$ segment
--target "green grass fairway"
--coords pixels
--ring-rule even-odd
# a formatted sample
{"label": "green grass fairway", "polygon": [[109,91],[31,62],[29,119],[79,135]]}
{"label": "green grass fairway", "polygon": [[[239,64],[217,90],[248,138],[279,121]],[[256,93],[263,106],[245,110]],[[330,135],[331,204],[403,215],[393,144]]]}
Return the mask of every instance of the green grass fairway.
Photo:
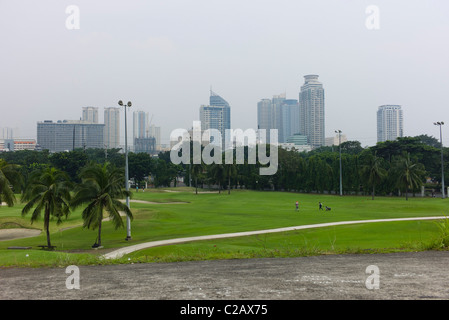
{"label": "green grass fairway", "polygon": [[[54,221],[50,227],[52,244],[57,246],[56,251],[49,252],[36,248],[46,243],[45,234],[30,238],[0,241],[0,266],[23,265],[31,266],[100,263],[96,256],[116,248],[144,242],[176,238],[258,230],[341,221],[434,216],[447,216],[447,201],[439,198],[393,198],[379,197],[373,200],[368,196],[345,196],[306,194],[283,192],[262,192],[242,190],[232,190],[229,196],[226,191],[221,193],[207,192],[196,195],[193,188],[152,189],[135,193],[132,200],[140,200],[129,204],[135,217],[132,223],[132,241],[125,241],[126,229],[114,230],[109,222],[103,223],[102,240],[103,250],[90,249],[97,236],[97,230],[82,229],[81,209],[74,212],[58,227]],[[142,250],[129,255],[135,260],[154,261],[170,261],[198,259],[213,259],[266,256],[294,256],[311,254],[419,249],[417,245],[438,237],[439,229],[434,221],[408,221],[341,226],[238,238],[196,242]],[[13,208],[0,207],[0,228],[22,227],[42,229],[42,220],[30,225],[29,216],[22,218],[20,214],[23,204],[18,204]],[[318,201],[333,209],[330,211],[318,211]],[[31,250],[12,250],[7,248],[13,246],[33,247]],[[299,212],[295,211],[295,201],[300,203]]]}

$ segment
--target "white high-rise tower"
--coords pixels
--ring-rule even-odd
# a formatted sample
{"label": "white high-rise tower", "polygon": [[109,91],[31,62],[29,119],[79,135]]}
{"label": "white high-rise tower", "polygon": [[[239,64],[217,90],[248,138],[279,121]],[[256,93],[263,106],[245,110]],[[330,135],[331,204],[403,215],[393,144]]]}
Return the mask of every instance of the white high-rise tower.
{"label": "white high-rise tower", "polygon": [[318,81],[318,75],[306,75],[304,84],[301,88],[299,95],[300,130],[300,134],[307,136],[308,140],[308,144],[314,147],[319,147],[325,145],[325,114],[324,91],[322,83]]}
{"label": "white high-rise tower", "polygon": [[105,126],[104,131],[104,141],[105,147],[109,149],[114,148],[118,148],[120,144],[120,108],[116,107],[110,107],[104,109],[104,122]]}
{"label": "white high-rise tower", "polygon": [[399,137],[403,137],[403,111],[400,105],[383,105],[379,107],[377,113],[377,142],[383,142],[389,140],[394,140]]}

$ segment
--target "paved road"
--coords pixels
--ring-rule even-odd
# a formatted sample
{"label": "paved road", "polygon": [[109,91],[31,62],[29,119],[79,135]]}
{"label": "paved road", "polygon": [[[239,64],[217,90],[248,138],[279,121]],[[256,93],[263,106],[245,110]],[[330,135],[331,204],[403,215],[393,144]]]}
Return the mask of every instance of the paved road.
{"label": "paved road", "polygon": [[[31,299],[86,300],[203,300],[326,300],[330,299],[371,300],[449,299],[449,279],[447,271],[449,263],[449,252],[428,251],[430,252],[384,254],[336,255],[291,258],[253,259],[172,263],[163,263],[93,266],[79,266],[79,289],[68,289],[66,284],[75,274],[63,268],[50,268],[32,269],[26,268],[0,269],[0,299],[13,300]],[[376,266],[379,272],[378,276],[367,272],[368,266]],[[374,278],[373,282],[366,283],[368,278]],[[77,282],[69,282],[69,286]],[[375,284],[380,285],[377,290]]]}

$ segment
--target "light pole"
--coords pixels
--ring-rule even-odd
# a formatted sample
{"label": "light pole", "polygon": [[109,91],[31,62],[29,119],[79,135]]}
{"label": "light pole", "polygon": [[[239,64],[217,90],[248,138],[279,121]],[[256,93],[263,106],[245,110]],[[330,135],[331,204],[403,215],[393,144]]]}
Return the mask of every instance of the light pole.
{"label": "light pole", "polygon": [[336,130],[335,133],[338,133],[339,137],[339,157],[340,175],[340,196],[344,195],[343,194],[342,189],[342,167],[341,150],[341,135],[342,131],[340,130]]}
{"label": "light pole", "polygon": [[[131,107],[132,104],[129,100],[126,105],[124,105],[121,99],[118,103],[120,106],[124,106],[125,118],[125,185],[126,191],[129,191],[129,181],[128,162],[128,156],[127,135],[127,113],[126,111],[127,107]],[[131,225],[130,218],[127,214],[127,236],[125,240],[131,240]],[[127,196],[126,200],[126,204],[129,209],[129,197]]]}
{"label": "light pole", "polygon": [[440,121],[442,122],[435,122],[434,125],[436,125],[440,127],[440,135],[441,153],[441,164],[442,182],[442,197],[444,200],[445,196],[445,192],[444,177],[444,171],[443,156],[443,152],[442,133],[442,125],[444,125],[444,122]]}

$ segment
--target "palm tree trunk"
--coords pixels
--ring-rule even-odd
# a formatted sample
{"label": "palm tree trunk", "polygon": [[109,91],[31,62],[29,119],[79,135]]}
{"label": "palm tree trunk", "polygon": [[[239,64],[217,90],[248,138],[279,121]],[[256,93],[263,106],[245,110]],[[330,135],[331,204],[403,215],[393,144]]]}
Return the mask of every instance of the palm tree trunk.
{"label": "palm tree trunk", "polygon": [[101,232],[102,222],[101,219],[99,224],[98,231],[98,246],[101,246]]}
{"label": "palm tree trunk", "polygon": [[47,204],[45,210],[44,222],[44,226],[46,231],[47,241],[47,246],[50,250],[51,246],[50,235],[49,228],[50,212]]}
{"label": "palm tree trunk", "polygon": [[375,187],[373,184],[372,196],[372,200],[374,200],[375,191]]}
{"label": "palm tree trunk", "polygon": [[195,184],[196,194],[198,194],[198,189],[197,191],[198,188],[197,177],[195,177]]}

